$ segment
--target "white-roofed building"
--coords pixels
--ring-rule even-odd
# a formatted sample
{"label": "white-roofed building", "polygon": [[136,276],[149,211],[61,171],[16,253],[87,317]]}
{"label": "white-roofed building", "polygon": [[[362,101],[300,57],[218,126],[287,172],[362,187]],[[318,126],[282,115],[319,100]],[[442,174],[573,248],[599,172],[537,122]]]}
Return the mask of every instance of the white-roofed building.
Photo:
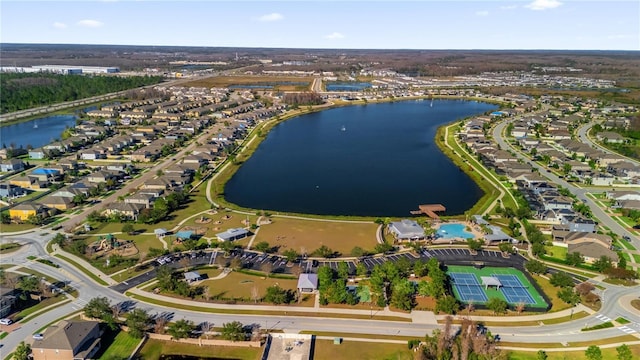
{"label": "white-roofed building", "polygon": [[407,219],[404,219],[398,222],[393,222],[388,225],[388,229],[390,233],[392,233],[397,240],[420,240],[425,238],[425,232],[423,228],[415,221]]}

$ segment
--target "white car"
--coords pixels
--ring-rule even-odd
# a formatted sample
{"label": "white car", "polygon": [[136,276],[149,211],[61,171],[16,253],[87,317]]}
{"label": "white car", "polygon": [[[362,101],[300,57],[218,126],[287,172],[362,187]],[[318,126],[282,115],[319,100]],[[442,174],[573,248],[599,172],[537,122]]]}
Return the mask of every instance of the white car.
{"label": "white car", "polygon": [[13,321],[12,320],[7,318],[2,318],[4,319],[0,319],[0,325],[9,325],[13,323]]}
{"label": "white car", "polygon": [[34,334],[33,337],[34,340],[43,340],[44,336],[42,333],[37,333],[39,334]]}

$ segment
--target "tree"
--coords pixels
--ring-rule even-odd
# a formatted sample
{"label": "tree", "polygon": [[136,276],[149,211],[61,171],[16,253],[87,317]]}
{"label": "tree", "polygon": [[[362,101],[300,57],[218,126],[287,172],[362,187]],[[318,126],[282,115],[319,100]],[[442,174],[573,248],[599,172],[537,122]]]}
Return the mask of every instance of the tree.
{"label": "tree", "polygon": [[546,273],[547,269],[547,266],[543,263],[537,260],[529,260],[525,265],[526,270],[534,274],[542,274]]}
{"label": "tree", "polygon": [[95,297],[88,302],[85,306],[83,310],[86,317],[98,319],[104,319],[107,315],[111,316],[112,314],[111,305],[107,297]]}
{"label": "tree", "polygon": [[362,277],[364,277],[368,274],[368,270],[366,266],[362,263],[358,263],[356,266],[356,275]]}
{"label": "tree", "polygon": [[550,279],[550,282],[553,286],[558,287],[569,287],[573,285],[573,280],[571,276],[566,273],[560,271],[558,272],[553,274]]}
{"label": "tree", "polygon": [[269,243],[265,241],[263,241],[258,243],[253,247],[258,251],[266,253],[269,252],[269,251],[271,247]]}
{"label": "tree", "polygon": [[579,295],[584,296],[586,295],[595,289],[594,285],[586,281],[575,286],[576,291]]}
{"label": "tree", "polygon": [[224,323],[222,328],[221,335],[222,339],[226,340],[235,341],[244,341],[246,337],[244,329],[243,324],[238,321],[234,321],[229,323]]}
{"label": "tree", "polygon": [[321,257],[328,258],[334,256],[335,252],[331,249],[325,245],[323,245],[319,248],[317,249],[312,253],[316,254]]}
{"label": "tree", "polygon": [[126,324],[129,329],[129,334],[133,337],[139,339],[143,337],[145,332],[148,328],[151,319],[147,311],[137,308],[130,312],[126,320]]}
{"label": "tree", "polygon": [[177,339],[188,338],[193,330],[195,329],[193,322],[183,319],[170,323],[167,331],[173,338],[177,340]]}
{"label": "tree", "polygon": [[436,302],[435,312],[442,312],[448,314],[454,314],[458,311],[459,307],[458,301],[455,297],[448,295],[439,298]]}
{"label": "tree", "polygon": [[477,251],[481,250],[482,248],[482,241],[469,238],[468,240],[467,238],[467,243],[470,250]]}
{"label": "tree", "polygon": [[544,350],[538,350],[536,358],[538,360],[547,360],[548,356]]}
{"label": "tree", "polygon": [[29,360],[31,355],[32,351],[30,344],[26,344],[23,340],[16,348],[13,354],[13,355],[12,359],[17,360]]}
{"label": "tree", "polygon": [[598,346],[594,345],[592,345],[587,348],[585,352],[585,356],[590,360],[601,360],[603,359],[601,350]]}
{"label": "tree", "polygon": [[30,294],[35,292],[38,290],[39,284],[39,280],[34,276],[21,276],[19,282],[18,287],[25,292]]}
{"label": "tree", "polygon": [[512,253],[513,251],[513,245],[507,242],[503,242],[498,245],[499,249],[504,253]]}
{"label": "tree", "polygon": [[568,304],[574,305],[580,302],[580,298],[579,294],[575,292],[573,288],[569,287],[564,287],[558,291],[557,296],[563,301]]}
{"label": "tree", "polygon": [[285,251],[284,250],[283,254],[287,260],[287,261],[292,262],[296,260],[297,259],[299,255],[296,251],[292,249],[289,249]]}
{"label": "tree", "polygon": [[609,269],[613,267],[612,263],[610,258],[606,256],[601,256],[600,258],[593,263],[593,268],[597,271],[602,273]]}
{"label": "tree", "polygon": [[350,252],[352,256],[356,257],[360,257],[364,255],[365,255],[365,250],[362,248],[358,246],[355,246]]}
{"label": "tree", "polygon": [[349,277],[349,268],[346,262],[339,262],[337,268],[337,272],[338,278],[342,279],[346,281]]}
{"label": "tree", "polygon": [[131,234],[135,232],[134,226],[130,223],[125,223],[127,224],[124,224],[121,231],[124,233],[131,235]]}
{"label": "tree", "polygon": [[578,252],[574,252],[570,253],[567,253],[565,259],[566,264],[574,266],[578,266],[584,262],[584,259],[582,255]]}
{"label": "tree", "polygon": [[272,303],[275,305],[278,305],[284,303],[288,303],[287,291],[278,286],[279,285],[274,285],[267,288],[266,294],[264,298],[264,301]]}
{"label": "tree", "polygon": [[495,314],[507,312],[506,311],[508,305],[505,300],[496,297],[492,297],[487,301],[486,305],[488,309],[492,310]]}
{"label": "tree", "polygon": [[624,344],[616,348],[617,355],[617,359],[620,360],[632,360],[633,356],[631,350],[628,345]]}
{"label": "tree", "polygon": [[391,304],[397,308],[403,310],[408,311],[412,309],[415,305],[413,296],[414,292],[414,288],[413,284],[409,281],[405,279],[397,282],[393,285],[391,300]]}

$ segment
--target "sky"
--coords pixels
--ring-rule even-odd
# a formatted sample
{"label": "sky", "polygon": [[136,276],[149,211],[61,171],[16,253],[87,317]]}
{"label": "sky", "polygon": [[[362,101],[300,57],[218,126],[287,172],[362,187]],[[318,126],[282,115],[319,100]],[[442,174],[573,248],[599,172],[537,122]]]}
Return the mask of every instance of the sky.
{"label": "sky", "polygon": [[432,0],[396,1],[326,1],[293,0],[287,1],[223,1],[219,0],[183,1],[84,0],[62,1],[0,0],[0,43],[155,45],[229,47],[334,48],[339,49],[542,49],[565,50],[640,50],[640,0],[588,0],[438,1]]}

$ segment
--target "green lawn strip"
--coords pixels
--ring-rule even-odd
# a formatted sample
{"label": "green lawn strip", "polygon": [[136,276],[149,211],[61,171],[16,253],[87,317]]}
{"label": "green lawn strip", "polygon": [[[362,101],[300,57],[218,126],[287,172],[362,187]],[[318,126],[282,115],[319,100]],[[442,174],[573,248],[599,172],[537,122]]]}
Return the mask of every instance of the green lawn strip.
{"label": "green lawn strip", "polygon": [[6,254],[14,252],[20,249],[22,245],[18,243],[8,243],[4,244],[0,244],[0,254]]}
{"label": "green lawn strip", "polygon": [[585,342],[569,342],[566,346],[559,341],[550,343],[529,343],[507,342],[501,340],[499,343],[499,347],[510,347],[531,348],[533,352],[543,348],[559,348],[582,347],[587,347],[593,345],[597,345],[595,346],[617,343],[634,342],[639,340],[635,336],[629,335],[622,336],[597,340],[593,340]]}
{"label": "green lawn strip", "polygon": [[626,324],[630,323],[630,321],[623,317],[618,317],[615,321],[620,324]]}
{"label": "green lawn strip", "polygon": [[634,220],[628,217],[624,216],[619,216],[618,219],[623,222],[626,226],[627,227],[632,227],[637,224],[636,223]]}
{"label": "green lawn strip", "polygon": [[[33,275],[41,279],[43,278],[48,282],[52,284],[56,284],[62,281],[54,278],[39,272],[25,267],[21,267],[16,270],[16,271]],[[64,290],[72,296],[77,297],[77,290],[74,289],[68,286],[66,286],[62,289]]]}
{"label": "green lawn strip", "polygon": [[133,352],[139,343],[140,343],[141,339],[137,339],[131,336],[125,331],[120,331],[116,336],[113,342],[109,346],[102,354],[99,359],[103,360],[120,359],[127,359]]}
{"label": "green lawn strip", "polygon": [[9,333],[7,332],[4,332],[0,333],[0,339],[4,339],[7,335],[8,336]]}
{"label": "green lawn strip", "polygon": [[559,260],[564,261],[565,258],[566,260],[566,256],[568,249],[567,247],[555,246],[545,246],[546,253],[550,256]]}
{"label": "green lawn strip", "polygon": [[349,338],[376,339],[401,340],[407,340],[416,339],[416,337],[408,336],[397,336],[380,334],[372,334],[350,333],[339,332],[321,331],[308,331],[306,330],[298,332],[301,334],[309,334],[317,336],[324,336]]}
{"label": "green lawn strip", "polygon": [[[579,351],[562,351],[546,352],[545,360],[565,360],[569,359],[576,360],[588,360],[583,349]],[[536,349],[531,350],[527,351],[504,350],[504,352],[508,352],[508,360],[539,360]],[[617,359],[617,352],[615,348],[602,348],[601,351],[602,355],[602,359]],[[640,358],[640,351],[635,351],[634,358]],[[631,346],[632,352],[634,351],[633,346]],[[639,350],[640,348],[636,346]]]}
{"label": "green lawn strip", "polygon": [[[317,312],[302,312],[287,310],[285,306],[281,311],[254,310],[222,309],[188,305],[184,305],[177,303],[154,299],[127,292],[125,295],[137,300],[148,303],[154,304],[171,308],[210,313],[238,314],[259,315],[287,315],[287,313],[292,316],[315,317],[342,318],[365,319],[371,319],[370,315],[361,315]],[[407,318],[390,316],[382,316],[374,315],[373,320],[411,322],[411,319]]]}
{"label": "green lawn strip", "polygon": [[220,346],[196,346],[192,344],[188,344],[170,341],[162,341],[153,339],[149,339],[142,348],[139,354],[141,359],[148,360],[158,360],[161,355],[176,355],[191,356],[197,358],[237,359],[248,360],[259,360],[264,349],[260,348]]}
{"label": "green lawn strip", "polygon": [[405,360],[410,360],[414,359],[414,352],[408,349],[407,344],[402,344],[352,341],[344,340],[340,345],[335,345],[332,340],[315,340],[313,359],[322,360],[330,359],[335,360],[370,359],[382,359]]}
{"label": "green lawn strip", "polygon": [[603,282],[615,285],[629,286],[633,286],[636,285],[636,282],[632,280],[631,281],[622,279],[615,279],[607,278],[603,280]]}
{"label": "green lawn strip", "polygon": [[589,331],[603,329],[610,328],[614,327],[614,324],[610,321],[608,321],[594,326],[582,328],[581,331]]}
{"label": "green lawn strip", "polygon": [[55,305],[61,306],[71,301],[71,300],[62,295],[57,296],[52,298],[48,298],[42,301],[35,305],[21,311],[15,315],[15,320],[24,323],[28,322],[39,315],[39,312],[50,306]]}
{"label": "green lawn strip", "polygon": [[[451,128],[457,126],[458,122],[446,126],[449,127],[448,136],[444,138],[446,132],[444,127],[438,128],[436,135],[436,143],[441,150],[458,166],[480,186],[485,194],[467,213],[480,213],[485,210],[499,195],[500,182],[496,183],[491,175],[490,171],[464,150],[460,146],[455,139],[455,132]],[[515,209],[518,207],[510,196],[506,195],[502,200],[504,205]],[[451,145],[451,150],[447,145]],[[503,190],[508,193],[508,189]]]}
{"label": "green lawn strip", "polygon": [[58,254],[55,255],[55,256],[71,264],[86,275],[101,285],[106,286],[108,286],[108,283],[99,277],[76,262],[62,255]]}
{"label": "green lawn strip", "polygon": [[582,311],[575,313],[572,315],[549,319],[541,320],[542,324],[549,325],[562,323],[579,319],[584,318],[590,315],[590,314],[585,311]]}

